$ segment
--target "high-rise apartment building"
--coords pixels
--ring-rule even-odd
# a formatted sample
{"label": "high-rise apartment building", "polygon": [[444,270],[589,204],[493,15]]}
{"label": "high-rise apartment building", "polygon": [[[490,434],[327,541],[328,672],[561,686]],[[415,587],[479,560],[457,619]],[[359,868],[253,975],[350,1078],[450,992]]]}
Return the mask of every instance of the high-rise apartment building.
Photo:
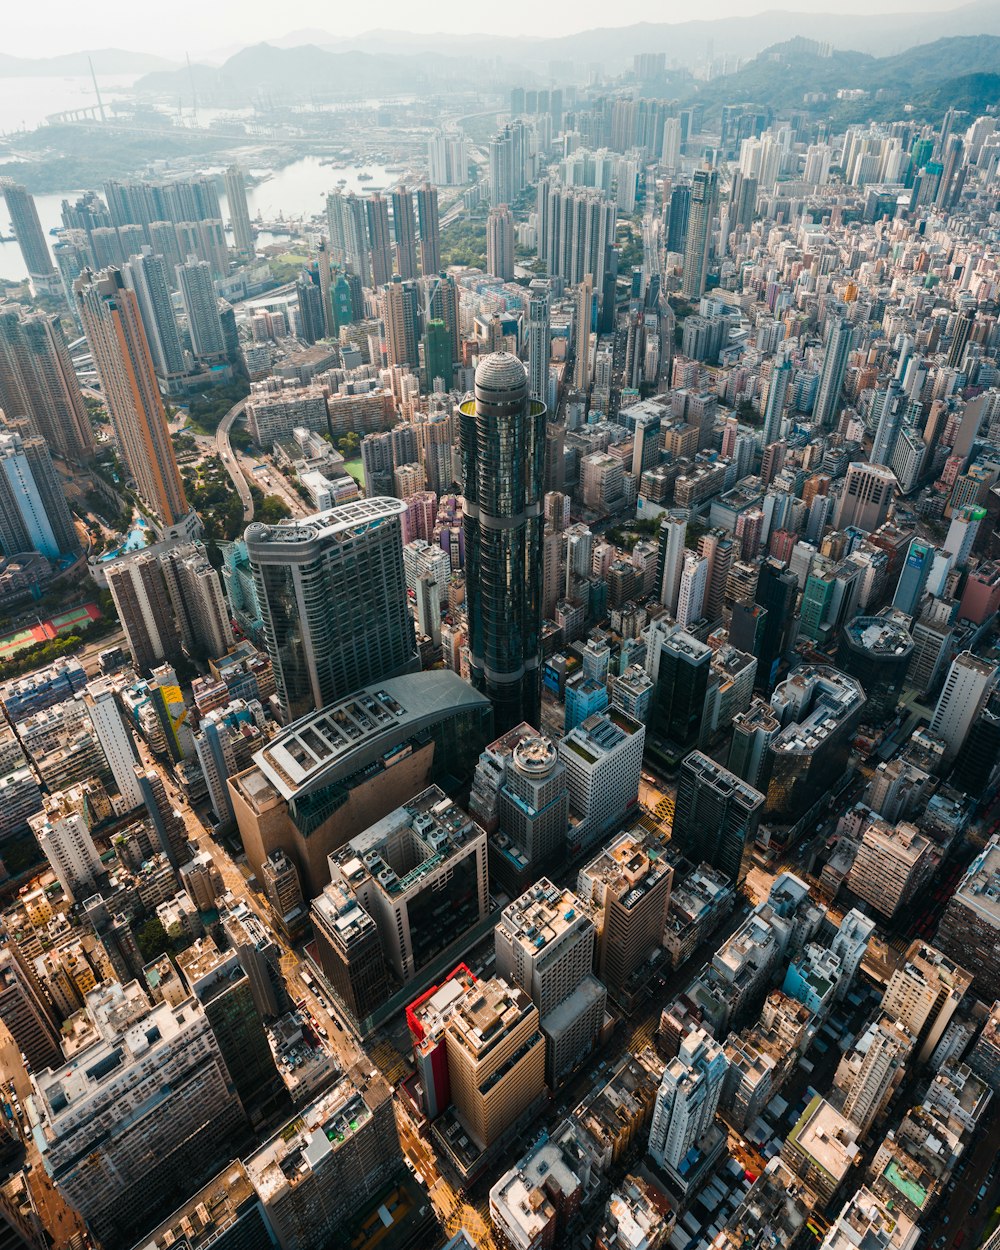
{"label": "high-rise apartment building", "polygon": [[227,605],[219,576],[209,561],[202,543],[196,542],[169,549],[161,557],[161,566],[168,593],[185,650],[192,656],[215,658],[225,655],[235,643]]}
{"label": "high-rise apartment building", "polygon": [[417,259],[417,231],[412,192],[404,185],[400,185],[392,190],[391,195],[395,266],[394,273],[406,281],[419,277]]}
{"label": "high-rise apartment building", "polygon": [[974,973],[974,987],[978,996],[988,1003],[1000,998],[1000,835],[994,835],[972,862],[945,909],[935,940],[940,950]]}
{"label": "high-rise apartment building", "polygon": [[656,1099],[649,1136],[649,1152],[674,1185],[685,1191],[693,1175],[700,1175],[724,1147],[725,1137],[715,1125],[715,1116],[728,1068],[728,1061],[722,1047],[700,1027],[688,1034],[681,1041],[679,1053],[667,1064]]}
{"label": "high-rise apartment building", "polygon": [[638,827],[618,836],[592,861],[579,871],[576,893],[595,919],[598,931],[597,974],[614,996],[628,994],[630,980],[662,942],[666,914],[669,903],[673,873],[664,856],[662,846],[653,834]]}
{"label": "high-rise apartment building", "polygon": [[34,199],[23,186],[5,178],[0,184],[20,251],[31,282],[38,292],[58,293],[58,274],[52,260],[41,225]]}
{"label": "high-rise apartment building", "polygon": [[973,974],[957,965],[934,947],[917,940],[907,949],[905,963],[890,976],[882,1002],[882,1010],[908,1030],[918,1041],[917,1063],[922,1064],[928,1061],[973,979]]}
{"label": "high-rise apartment building", "polygon": [[577,286],[588,274],[592,276],[594,290],[603,297],[605,274],[608,262],[607,254],[615,238],[616,208],[598,188],[577,186],[565,187],[550,179],[544,179],[538,183],[537,207],[539,236],[538,256],[545,260],[549,277],[562,277],[569,286]]}
{"label": "high-rise apartment building", "polygon": [[121,453],[142,497],[162,530],[198,528],[197,518],[190,513],[170,439],[163,403],[160,395],[135,292],[127,288],[120,271],[113,269],[97,276],[86,270],[74,285],[77,304]]}
{"label": "high-rise apartment building", "polygon": [[247,550],[256,585],[266,642],[284,715],[289,721],[373,682],[417,668],[413,623],[407,607],[401,521],[406,505],[397,499],[375,498],[350,503],[293,524],[274,526],[253,523],[246,532]]}
{"label": "high-rise apartment building", "polygon": [[367,226],[368,259],[370,266],[371,284],[376,290],[388,283],[393,275],[393,254],[389,215],[389,202],[381,193],[375,192],[363,201],[365,221]]}
{"label": "high-rise apartment building", "polygon": [[475,397],[460,405],[466,588],[471,682],[493,702],[496,726],[502,733],[523,721],[538,723],[541,690],[543,561],[542,557],[545,426],[545,404],[529,397],[526,371],[516,356],[497,352],[482,359],[475,373]]}
{"label": "high-rise apartment building", "polygon": [[140,253],[132,256],[122,270],[128,287],[135,292],[143,326],[157,379],[169,392],[186,370],[181,340],[171,298],[168,266],[163,256],[155,253],[145,245]]}
{"label": "high-rise apartment building", "polygon": [[572,892],[558,888],[544,876],[506,908],[495,933],[497,975],[509,984],[519,986],[530,995],[539,1012],[542,1031],[546,1040],[546,1079],[553,1090],[592,1050],[603,1020],[606,1001],[606,989],[593,975],[596,929],[593,921]]}
{"label": "high-rise apartment building", "polygon": [[0,951],[0,1019],[33,1070],[40,1071],[61,1061],[59,1018],[31,962],[13,940],[8,940]]}
{"label": "high-rise apartment building", "polygon": [[726,873],[736,883],[742,881],[749,866],[749,856],[765,801],[764,795],[701,752],[694,752],[684,759],[680,769],[672,837],[693,863],[706,862]]}
{"label": "high-rise apartment building", "polygon": [[142,805],[144,800],[135,770],[139,758],[131,731],[123,720],[112,683],[108,678],[97,678],[87,684],[84,699],[93,731],[104,753],[122,801],[123,810],[132,810]]}
{"label": "high-rise apartment building", "polygon": [[231,1151],[231,1137],[245,1126],[243,1111],[204,1009],[190,997],[175,1007],[164,1001],[151,1008],[138,983],[108,982],[87,994],[87,1008],[95,1027],[94,1040],[63,1063],[36,1074],[39,1145],[47,1172],[64,1198],[78,1210],[104,1245],[129,1245],[190,1192],[191,1187],[207,1177]]}
{"label": "high-rise apartment building", "polygon": [[821,428],[828,429],[833,428],[839,409],[839,401],[852,345],[853,329],[850,322],[843,317],[833,321],[827,337],[823,364],[820,375],[818,389],[812,412],[813,423]]}
{"label": "high-rise apartment building", "polygon": [[214,279],[210,265],[206,262],[190,256],[185,263],[177,267],[175,271],[187,320],[192,352],[197,361],[205,365],[218,364],[226,358],[226,347],[222,321],[219,311]]}
{"label": "high-rise apartment building", "polygon": [[406,367],[415,372],[418,364],[419,321],[419,291],[416,283],[404,280],[396,274],[381,292],[381,307],[386,339],[386,355],[388,364]]}
{"label": "high-rise apartment building", "polygon": [[508,205],[500,204],[490,209],[487,221],[487,273],[504,281],[511,281],[514,276],[514,225],[513,216]]}
{"label": "high-rise apartment building", "polygon": [[160,561],[154,552],[140,552],[133,557],[110,564],[106,574],[108,587],[124,630],[133,662],[140,673],[146,673],[158,663],[176,656],[179,650],[180,640]]}
{"label": "high-rise apartment building", "polygon": [[80,543],[59,478],[54,470],[48,446],[44,438],[32,433],[28,421],[0,424],[0,539],[5,555],[36,551],[51,560],[80,551]]}
{"label": "high-rise apartment building", "polygon": [[903,907],[912,900],[934,872],[939,862],[933,842],[913,825],[904,822],[894,826],[883,819],[874,819],[866,825],[847,879],[850,889],[880,914],[891,919]]}
{"label": "high-rise apartment building", "polygon": [[417,217],[419,237],[420,271],[422,276],[430,277],[441,272],[439,211],[438,206],[438,187],[429,182],[418,187],[416,193]]}
{"label": "high-rise apartment building", "polygon": [[87,824],[81,812],[65,812],[60,804],[49,801],[45,810],[29,819],[30,826],[40,847],[68,898],[78,902],[95,890],[97,881],[104,875],[104,868]]}
{"label": "high-rise apartment building", "polygon": [[962,747],[974,722],[982,710],[996,683],[998,670],[996,666],[966,651],[956,657],[950,668],[930,722],[930,732],[947,743],[949,757],[954,758]]}
{"label": "high-rise apartment building", "polygon": [[548,283],[541,280],[534,280],[531,285],[529,297],[527,334],[528,354],[529,392],[530,400],[547,403],[549,367],[551,351],[550,309]]}
{"label": "high-rise apartment building", "polygon": [[255,250],[254,236],[249,213],[245,180],[242,168],[238,165],[232,165],[225,170],[225,191],[230,222],[236,250],[248,258],[253,257]]}
{"label": "high-rise apartment building", "polygon": [[84,462],[94,454],[93,434],[59,319],[46,314],[25,315],[13,310],[0,310],[0,407],[9,419],[29,418],[36,432],[46,440],[52,454],[77,462]]}
{"label": "high-rise apartment building", "polygon": [[855,1051],[844,1054],[834,1082],[844,1090],[843,1114],[859,1127],[860,1134],[866,1134],[884,1108],[906,1072],[907,1062],[916,1040],[905,1027],[889,1016],[883,1015],[872,1023],[858,1041]]}
{"label": "high-rise apartment building", "polygon": [[698,300],[704,294],[707,274],[713,222],[717,207],[718,193],[718,171],[701,169],[694,172],[692,180],[690,204],[684,250],[684,264],[681,283],[682,294],[689,300]]}

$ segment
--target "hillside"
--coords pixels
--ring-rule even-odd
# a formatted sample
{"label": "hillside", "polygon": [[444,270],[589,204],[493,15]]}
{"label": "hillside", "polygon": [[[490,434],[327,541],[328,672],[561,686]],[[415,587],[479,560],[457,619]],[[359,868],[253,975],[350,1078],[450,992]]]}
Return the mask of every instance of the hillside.
{"label": "hillside", "polygon": [[88,58],[92,60],[95,73],[99,75],[114,75],[141,74],[172,68],[174,63],[156,55],[131,52],[119,49],[101,49],[45,58],[23,58],[0,53],[0,77],[19,77],[34,76],[43,77],[82,76],[91,73]]}

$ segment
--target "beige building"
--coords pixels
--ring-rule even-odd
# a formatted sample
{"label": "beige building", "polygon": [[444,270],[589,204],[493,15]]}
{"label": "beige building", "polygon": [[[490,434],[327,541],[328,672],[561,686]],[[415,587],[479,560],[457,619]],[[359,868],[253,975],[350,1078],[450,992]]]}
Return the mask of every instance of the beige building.
{"label": "beige building", "polygon": [[881,818],[870,822],[865,829],[847,880],[848,887],[885,917],[890,918],[914,897],[918,890],[934,871],[938,861],[934,843],[911,824],[902,822],[894,826]]}
{"label": "beige building", "polygon": [[663,849],[657,838],[640,827],[620,835],[578,874],[577,895],[590,909],[598,928],[598,976],[613,993],[623,991],[630,977],[661,945],[673,874],[663,855]]}
{"label": "beige building", "polygon": [[521,988],[512,988],[496,977],[488,982],[475,984],[449,1020],[445,1033],[452,1100],[462,1123],[481,1150],[487,1148],[518,1120],[544,1090],[545,1042],[541,1032],[538,1011],[530,997]]}
{"label": "beige building", "polygon": [[972,974],[956,965],[938,950],[918,940],[911,944],[903,967],[897,969],[890,979],[883,998],[882,1009],[918,1039],[917,1064],[926,1063],[943,1035],[960,1002],[973,980]]}

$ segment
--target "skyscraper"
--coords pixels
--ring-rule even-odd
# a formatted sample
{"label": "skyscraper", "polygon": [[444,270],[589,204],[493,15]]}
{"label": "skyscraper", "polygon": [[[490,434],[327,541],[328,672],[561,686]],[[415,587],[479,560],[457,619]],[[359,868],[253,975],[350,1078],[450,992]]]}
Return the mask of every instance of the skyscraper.
{"label": "skyscraper", "polygon": [[174,454],[135,291],[128,289],[119,270],[112,269],[99,276],[85,270],[74,286],[78,307],[122,455],[142,497],[156,519],[161,532],[182,524],[189,534],[199,529],[197,518],[189,509]]}
{"label": "skyscraper", "polygon": [[598,188],[577,186],[564,188],[560,183],[544,179],[538,185],[537,211],[539,236],[538,256],[546,262],[548,274],[552,277],[562,277],[568,285],[579,285],[588,273],[592,276],[594,289],[603,296],[609,246],[615,240],[616,208]]}
{"label": "skyscraper", "polygon": [[292,524],[269,526],[254,522],[246,531],[246,542],[260,606],[267,649],[270,654],[283,713],[289,722],[373,682],[418,668],[412,619],[408,611],[402,548],[402,518],[407,506],[397,499],[371,498],[350,503]]}
{"label": "skyscraper", "polygon": [[88,714],[94,734],[100,744],[127,811],[141,806],[144,800],[135,767],[138,762],[138,756],[131,731],[123,720],[111,681],[106,678],[100,678],[88,683],[84,697]]}
{"label": "skyscraper", "polygon": [[684,263],[681,286],[682,294],[688,299],[697,300],[704,294],[707,274],[713,220],[716,209],[718,185],[718,173],[714,170],[701,169],[695,172],[692,183],[690,205],[684,249]]}
{"label": "skyscraper", "polygon": [[254,236],[250,220],[245,181],[242,167],[233,164],[225,171],[225,188],[231,228],[233,233],[236,250],[249,259],[255,253]]}
{"label": "skyscraper", "polygon": [[914,618],[918,615],[918,611],[935,555],[935,547],[915,537],[910,543],[907,554],[892,601],[893,607]]}
{"label": "skyscraper", "polygon": [[892,471],[882,466],[863,462],[852,462],[848,468],[837,511],[836,524],[838,529],[843,530],[851,526],[870,532],[877,530],[887,518],[898,484],[897,480]]}
{"label": "skyscraper", "polygon": [[490,209],[487,220],[487,273],[505,281],[511,281],[514,276],[514,224],[512,214],[507,204],[500,204]]}
{"label": "skyscraper", "polygon": [[[794,606],[798,591],[798,583],[794,574],[775,560],[769,559],[762,564],[754,601],[766,611],[759,639],[759,649],[752,650],[758,660],[757,679],[755,685],[769,694],[777,680],[778,667],[787,644],[794,617]],[[743,641],[734,638],[732,643],[744,650]]]}
{"label": "skyscraper", "polygon": [[389,282],[393,274],[393,256],[389,217],[389,205],[383,194],[375,192],[363,202],[367,231],[371,279],[373,287],[377,289]]}
{"label": "skyscraper", "polygon": [[544,520],[542,510],[546,405],[529,397],[527,375],[517,356],[498,352],[482,359],[475,374],[475,398],[461,404],[461,448],[464,488],[463,521],[465,534],[466,584],[471,681],[494,705],[496,729],[502,734],[521,722],[539,723],[542,652],[542,540]]}
{"label": "skyscraper", "polygon": [[761,438],[761,447],[766,448],[780,437],[782,420],[784,415],[792,373],[791,362],[787,359],[772,370],[768,387],[768,392]]}
{"label": "skyscraper", "polygon": [[210,658],[222,657],[233,645],[234,637],[220,580],[200,541],[172,548],[161,555],[161,567],[184,646],[189,654]]}
{"label": "skyscraper", "polygon": [[930,722],[930,732],[948,743],[948,754],[952,759],[958,754],[970,730],[996,683],[998,670],[995,666],[966,651],[956,657],[950,668]]}
{"label": "skyscraper", "polygon": [[551,352],[549,291],[547,283],[541,280],[534,280],[530,287],[528,314],[528,350],[529,396],[532,401],[547,402],[549,365]]}
{"label": "skyscraper", "polygon": [[680,770],[672,838],[693,863],[707,862],[724,872],[737,884],[742,881],[749,866],[749,855],[766,797],[703,753],[695,751],[684,759]]}
{"label": "skyscraper", "polygon": [[13,311],[0,311],[0,407],[8,418],[29,417],[36,431],[46,440],[52,453],[77,462],[87,461],[94,452],[93,434],[59,320],[46,314],[20,315]]}
{"label": "skyscraper", "polygon": [[34,200],[24,187],[4,178],[2,185],[3,192],[17,241],[30,279],[35,289],[56,293],[59,288],[58,273],[53,263],[40,222]]}
{"label": "skyscraper", "polygon": [[114,562],[107,570],[107,584],[124,630],[133,662],[139,672],[145,673],[165,659],[175,658],[179,651],[180,643],[162,569],[156,554],[152,552],[141,552],[127,559]]}
{"label": "skyscraper", "polygon": [[385,287],[381,295],[382,318],[385,330],[387,361],[389,365],[404,366],[415,371],[418,363],[419,319],[419,288],[414,281],[404,281],[397,273]]}
{"label": "skyscraper", "polygon": [[575,357],[573,376],[573,387],[580,391],[586,391],[590,384],[591,372],[591,354],[594,286],[592,276],[588,273],[584,277],[577,290],[575,301],[575,343],[574,347]]}
{"label": "skyscraper", "polygon": [[814,424],[822,428],[832,428],[838,411],[839,400],[851,348],[853,333],[851,323],[844,317],[833,322],[826,343],[823,366],[820,375],[818,390],[812,414]]}
{"label": "skyscraper", "polygon": [[153,253],[149,247],[144,247],[141,253],[130,258],[123,271],[127,285],[136,293],[141,318],[157,378],[170,389],[174,379],[185,373],[185,363],[167,279],[167,268],[163,257]]}
{"label": "skyscraper", "polygon": [[225,359],[226,351],[225,341],[213,276],[209,263],[190,256],[186,263],[177,267],[176,274],[187,319],[192,351],[197,360],[204,363],[218,363]]}
{"label": "skyscraper", "polygon": [[0,540],[6,556],[36,550],[53,561],[61,555],[79,552],[80,544],[59,478],[54,471],[46,440],[28,432],[28,422],[12,422],[6,430],[0,425]]}
{"label": "skyscraper", "polygon": [[417,233],[412,194],[405,185],[399,185],[391,193],[395,264],[395,273],[406,279],[414,279],[418,277],[417,254]]}
{"label": "skyscraper", "polygon": [[684,1188],[692,1172],[700,1172],[724,1147],[725,1137],[713,1124],[729,1062],[722,1047],[700,1027],[687,1035],[681,1042],[679,1054],[667,1064],[654,1108],[649,1140],[649,1153],[675,1182]]}
{"label": "skyscraper", "polygon": [[431,276],[440,272],[440,234],[437,186],[425,182],[416,190],[417,215],[420,245],[420,268],[422,276]]}

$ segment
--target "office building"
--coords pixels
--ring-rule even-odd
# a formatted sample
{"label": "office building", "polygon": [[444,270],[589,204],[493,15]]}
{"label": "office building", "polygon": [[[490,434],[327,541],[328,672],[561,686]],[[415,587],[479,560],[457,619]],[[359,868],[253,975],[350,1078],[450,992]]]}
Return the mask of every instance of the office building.
{"label": "office building", "polygon": [[68,899],[78,902],[95,891],[98,881],[106,874],[84,816],[78,812],[64,811],[56,795],[55,800],[49,799],[43,812],[30,818],[29,823],[39,845]]}
{"label": "office building", "polygon": [[220,951],[211,938],[201,938],[176,956],[176,961],[189,993],[201,1004],[243,1107],[249,1117],[256,1119],[264,1105],[275,1103],[281,1084],[261,1018],[256,1007],[250,981],[242,966],[237,950]]}
{"label": "office building", "polygon": [[245,1124],[243,1112],[204,1009],[192,998],[174,1007],[164,1001],[151,1008],[139,985],[108,982],[85,996],[95,1039],[62,1064],[35,1074],[39,1120],[38,1143],[46,1170],[63,1197],[80,1212],[97,1238],[106,1245],[130,1245],[216,1169]]}
{"label": "office building", "polygon": [[402,517],[406,506],[396,499],[372,498],[346,504],[301,521],[275,526],[252,523],[245,538],[283,716],[288,721],[325,706],[375,681],[414,670],[418,665],[412,619],[407,607],[402,551]]}
{"label": "office building", "polygon": [[212,269],[206,261],[191,257],[176,269],[176,275],[187,320],[192,352],[198,363],[209,366],[224,362],[226,355],[226,343]]}
{"label": "office building", "polygon": [[109,564],[106,574],[107,584],[124,631],[134,665],[140,673],[147,673],[163,660],[175,658],[179,653],[180,639],[161,563],[157,555],[151,552],[141,552]]}
{"label": "office building", "polygon": [[973,989],[983,1001],[991,1002],[1000,997],[1000,835],[994,835],[971,863],[944,911],[935,939],[938,949],[974,973]]}
{"label": "office building", "polygon": [[730,771],[741,778],[755,789],[766,790],[770,768],[769,748],[781,729],[781,724],[769,704],[755,697],[747,711],[739,713],[732,719],[733,734],[727,763]]}
{"label": "office building", "polygon": [[546,1040],[546,1082],[554,1090],[592,1051],[605,1016],[606,988],[591,974],[594,963],[596,930],[594,923],[573,893],[556,887],[544,876],[505,909],[495,934],[497,976],[529,993],[539,1012],[541,1028]]}
{"label": "office building", "polygon": [[673,871],[664,858],[663,847],[653,835],[639,827],[618,836],[592,861],[579,871],[576,894],[593,915],[598,931],[597,974],[615,997],[628,992],[630,981],[662,943],[665,919],[670,897]]}
{"label": "office building", "polygon": [[219,576],[209,561],[203,543],[196,542],[172,548],[161,555],[161,567],[183,645],[189,655],[203,658],[223,656],[234,646],[234,636]]}
{"label": "office building", "polygon": [[122,456],[163,537],[174,531],[199,527],[197,517],[190,513],[180,477],[135,292],[127,287],[119,270],[112,269],[97,276],[86,270],[74,285],[77,305]]}
{"label": "office building", "polygon": [[514,278],[514,227],[513,216],[507,204],[500,204],[490,209],[487,220],[487,273],[506,282]]}
{"label": "office building", "polygon": [[590,1171],[582,1152],[570,1128],[563,1139],[561,1131],[553,1139],[544,1134],[489,1190],[490,1220],[501,1244],[508,1250],[533,1250],[556,1243],[582,1205],[585,1181]]}
{"label": "office building", "polygon": [[20,251],[31,283],[37,292],[55,294],[59,291],[58,275],[52,260],[41,225],[34,199],[23,186],[5,177],[0,184]]}
{"label": "office building", "polygon": [[947,743],[947,756],[953,760],[961,749],[974,722],[984,707],[996,683],[998,670],[995,666],[966,651],[956,657],[950,668],[930,722],[930,732]]}
{"label": "office building", "polygon": [[364,1206],[384,1192],[402,1170],[402,1157],[393,1109],[391,1088],[376,1070],[364,1070],[359,1064],[343,1075],[338,1082],[244,1161],[246,1171],[261,1203],[280,1250],[310,1250],[335,1243]]}
{"label": "office building", "polygon": [[882,1010],[908,1030],[918,1041],[917,1064],[923,1064],[928,1061],[972,982],[974,975],[956,964],[934,947],[916,939],[908,948],[904,965],[896,969],[890,978],[882,1002]]}
{"label": "office building", "polygon": [[44,438],[52,454],[81,464],[94,454],[94,437],[59,318],[41,313],[27,315],[14,310],[0,310],[0,407],[9,419],[30,418],[35,431]]}
{"label": "office building", "polygon": [[698,169],[693,175],[691,189],[687,228],[684,246],[684,264],[681,282],[681,292],[687,300],[699,300],[705,291],[714,216],[716,212],[718,195],[718,172],[714,170]]}
{"label": "office building", "polygon": [[752,626],[752,636],[747,639],[741,631],[731,630],[730,642],[740,650],[754,654],[758,660],[756,687],[768,694],[772,691],[777,681],[779,667],[786,652],[794,621],[794,608],[798,590],[796,575],[773,559],[767,559],[762,564],[753,600],[766,614],[758,630],[758,620],[754,615],[744,623]]}
{"label": "office building", "polygon": [[255,252],[254,235],[250,220],[244,173],[240,166],[232,165],[225,170],[225,191],[231,229],[234,237],[235,248],[243,257],[252,258]]}
{"label": "office building", "polygon": [[646,728],[618,710],[609,708],[606,712],[592,715],[564,736],[558,744],[559,757],[564,766],[569,797],[570,824],[567,836],[567,847],[574,853],[587,848],[624,821],[637,803]]}
{"label": "office building", "polygon": [[463,1127],[480,1150],[485,1150],[516,1125],[522,1116],[537,1103],[545,1087],[545,1040],[540,1028],[538,1009],[524,989],[510,986],[497,976],[489,981],[476,983],[463,998],[445,1026],[446,1050],[452,1102]]}
{"label": "office building", "polygon": [[823,364],[820,374],[818,390],[813,407],[812,416],[814,424],[823,429],[834,428],[840,409],[840,397],[852,345],[853,333],[851,323],[843,317],[833,321],[826,339]]}
{"label": "office building", "polygon": [[478,761],[469,800],[469,812],[490,834],[490,869],[506,891],[518,894],[563,852],[569,821],[569,795],[566,768],[554,743],[523,723],[489,745]]}
{"label": "office building", "polygon": [[311,916],[319,960],[327,981],[350,1016],[364,1028],[366,1019],[384,1004],[395,986],[389,974],[378,926],[350,891],[341,883],[330,882],[312,902]]}
{"label": "office building", "polygon": [[658,537],[658,552],[656,582],[657,597],[672,615],[676,615],[681,578],[686,554],[685,541],[687,522],[687,512],[679,510],[667,514],[661,522]]}
{"label": "office building", "polygon": [[783,727],[770,745],[770,770],[766,792],[767,798],[763,821],[770,825],[774,837],[776,826],[790,825],[800,820],[834,783],[844,776],[855,730],[863,718],[865,702],[864,692],[857,681],[829,666],[804,665],[793,669],[788,679],[775,689],[770,703]]}
{"label": "office building", "polygon": [[877,530],[886,520],[898,485],[895,475],[888,469],[881,466],[853,461],[848,467],[845,483],[839,501],[836,524],[839,531],[852,527],[870,532]]}
{"label": "office building", "polygon": [[434,184],[437,180],[419,185],[416,191],[417,216],[419,235],[420,269],[423,277],[432,277],[441,273],[439,212],[438,205],[438,187]]}
{"label": "office building", "polygon": [[342,886],[374,920],[381,938],[385,960],[401,984],[409,983],[442,954],[457,946],[488,916],[490,909],[485,831],[437,787],[432,785],[355,837],[330,857],[332,884]]}
{"label": "office building", "polygon": [[545,436],[545,404],[529,398],[526,372],[516,356],[499,352],[482,358],[476,371],[475,398],[460,405],[467,618],[469,623],[469,661],[471,683],[491,699],[497,730],[504,732],[523,721],[537,725],[540,707],[542,648],[542,507]]}
{"label": "office building", "polygon": [[682,754],[696,744],[700,738],[711,662],[713,653],[709,647],[681,629],[666,626],[662,618],[653,623],[647,632],[647,671],[656,683],[652,704],[650,730],[654,743],[662,742],[667,755]]}
{"label": "office building", "polygon": [[282,848],[296,866],[307,898],[317,896],[329,880],[327,856],[434,782],[459,790],[471,781],[479,755],[493,736],[489,702],[453,672],[444,670],[404,676],[369,686],[292,724],[253,756],[253,765],[229,780],[229,788],[244,848],[254,872],[259,873],[270,852]]}
{"label": "office building", "polygon": [[649,1152],[668,1179],[672,1188],[683,1196],[695,1185],[724,1149],[725,1136],[714,1122],[728,1066],[724,1049],[706,1032],[699,1027],[682,1038],[679,1053],[667,1063],[656,1098],[649,1138]]}
{"label": "office building", "polygon": [[694,752],[684,759],[679,774],[672,838],[693,863],[707,863],[725,873],[736,884],[742,881],[749,866],[749,856],[765,801],[764,795],[701,752]]}
{"label": "office building", "polygon": [[837,666],[860,683],[866,694],[865,716],[870,724],[879,725],[891,719],[901,698],[913,651],[913,638],[898,622],[888,617],[859,616],[852,619],[842,631],[837,653]]}
{"label": "office building", "polygon": [[6,556],[36,551],[54,562],[64,555],[77,555],[80,543],[59,478],[54,470],[48,446],[43,438],[31,433],[29,422],[23,421],[0,426],[0,543]]}

